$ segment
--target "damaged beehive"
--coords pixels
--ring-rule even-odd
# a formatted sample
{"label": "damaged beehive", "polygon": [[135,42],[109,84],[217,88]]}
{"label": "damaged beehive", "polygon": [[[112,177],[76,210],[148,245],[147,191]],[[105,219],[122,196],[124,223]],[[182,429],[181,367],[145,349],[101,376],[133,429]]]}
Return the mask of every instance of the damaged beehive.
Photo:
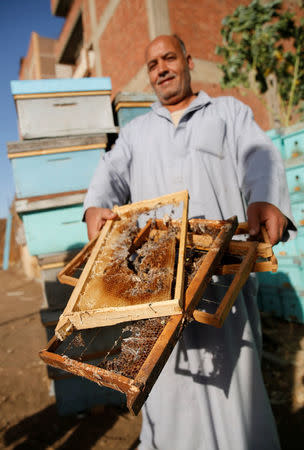
{"label": "damaged beehive", "polygon": [[[262,229],[261,242],[231,240],[233,233],[237,235],[248,235],[248,224],[240,224],[236,230],[237,222],[235,218],[229,221],[212,221],[196,219],[189,221],[186,242],[187,251],[185,258],[185,298],[183,314],[134,321],[109,327],[101,327],[87,330],[75,331],[62,342],[54,336],[47,348],[40,353],[41,358],[49,365],[89,379],[101,385],[121,391],[126,395],[127,405],[130,411],[137,414],[148,395],[184,328],[192,318],[200,322],[215,326],[221,326],[230,310],[237,295],[251,271],[276,271],[277,265],[265,229]],[[75,275],[78,267],[91,255],[93,246],[91,242],[62,272],[61,279],[70,284],[77,285],[78,281]],[[222,299],[207,296],[206,288],[213,284],[215,274],[235,274],[233,278],[225,288],[226,292]],[[145,240],[145,233],[161,236],[168,226],[163,221],[156,220],[152,229],[149,224],[137,235],[139,241]],[[176,238],[179,239],[179,225],[172,222],[172,226],[177,228]],[[136,238],[131,247],[132,252],[136,246]],[[214,308],[211,313],[210,304]]]}
{"label": "damaged beehive", "polygon": [[[197,304],[208,284],[211,277],[215,272],[237,226],[236,218],[230,221],[216,223],[214,229],[210,226],[207,233],[199,238],[201,244],[208,244],[208,248],[203,250],[204,256],[200,263],[188,267],[189,281],[185,294],[185,301],[183,314],[129,322],[123,325],[115,325],[111,327],[103,327],[90,330],[76,331],[62,342],[54,336],[46,349],[40,353],[41,358],[48,364],[54,367],[65,370],[73,374],[83,376],[99,384],[121,391],[126,395],[128,408],[136,415],[139,411],[186,325],[191,318]],[[105,342],[109,342],[107,335],[112,332],[111,343],[107,351],[102,347]],[[164,224],[160,222],[152,234],[161,234]],[[91,348],[94,339],[96,339],[100,338],[99,348]],[[83,333],[87,337],[85,345],[84,339],[79,339],[79,333]],[[176,226],[178,237],[181,240],[180,227]],[[188,242],[193,238],[189,234]]]}
{"label": "damaged beehive", "polygon": [[[177,314],[181,314],[183,302],[184,261],[187,225],[188,194],[187,190],[151,200],[123,206],[114,210],[119,216],[118,220],[108,221],[101,232],[74,290],[66,308],[63,313],[56,328],[56,336],[63,340],[73,329],[82,329],[108,325],[137,319]],[[167,206],[176,207],[182,205],[182,216],[178,227],[172,225],[170,220],[164,221],[164,230],[154,230],[155,219],[150,219],[151,212],[156,215],[158,210]],[[140,230],[138,224],[142,219],[144,214],[147,218],[145,226]]]}

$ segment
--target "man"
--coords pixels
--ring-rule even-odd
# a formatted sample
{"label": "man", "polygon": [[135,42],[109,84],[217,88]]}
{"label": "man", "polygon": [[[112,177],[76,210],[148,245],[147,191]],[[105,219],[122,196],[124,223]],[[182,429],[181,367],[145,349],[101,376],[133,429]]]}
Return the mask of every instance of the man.
{"label": "man", "polygon": [[[121,204],[155,197],[188,188],[190,197],[189,217],[201,217],[209,219],[225,219],[235,214],[240,221],[246,221],[246,211],[251,235],[258,235],[261,224],[265,224],[272,243],[277,243],[292,225],[284,169],[278,152],[253,120],[251,109],[231,97],[211,98],[204,92],[195,95],[191,88],[190,72],[193,67],[191,56],[187,54],[182,41],[176,36],[158,36],[146,49],[146,60],[150,81],[159,99],[152,107],[152,111],[132,121],[122,129],[114,149],[105,156],[96,170],[85,201],[85,218],[90,239],[94,236],[107,220],[116,217],[110,210],[114,204]],[[155,385],[143,410],[143,423],[140,450],[157,448],[163,450],[224,449],[279,449],[279,443],[270,406],[267,397],[260,370],[261,332],[256,300],[255,278],[250,277],[223,327],[218,329],[193,322],[185,330]],[[222,298],[225,278],[221,278],[204,294]]]}

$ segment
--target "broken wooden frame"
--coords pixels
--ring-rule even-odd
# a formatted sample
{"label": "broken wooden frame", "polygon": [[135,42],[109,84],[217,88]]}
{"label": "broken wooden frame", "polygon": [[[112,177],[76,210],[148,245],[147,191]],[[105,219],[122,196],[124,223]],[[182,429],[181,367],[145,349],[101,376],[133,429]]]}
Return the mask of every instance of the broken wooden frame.
{"label": "broken wooden frame", "polygon": [[[123,356],[117,356],[117,340],[104,358],[104,355],[96,364],[83,362],[83,357],[76,359],[60,353],[60,348],[64,343],[54,336],[45,350],[40,352],[40,356],[44,362],[54,367],[65,370],[73,374],[85,377],[101,385],[109,387],[124,393],[126,396],[128,409],[135,414],[139,412],[187,323],[192,318],[192,314],[227,248],[237,226],[237,219],[233,218],[229,221],[218,222],[211,245],[188,287],[185,294],[185,300],[184,313],[168,317],[140,320],[127,325],[131,334],[134,328],[142,326],[144,330],[144,340],[133,339],[133,347],[127,351],[127,358]],[[99,328],[98,333],[106,332],[110,327]],[[121,348],[123,353],[123,344],[128,338],[122,338]],[[142,352],[140,358],[136,360],[138,352]],[[115,370],[110,370],[113,365]]]}
{"label": "broken wooden frame", "polygon": [[[119,218],[118,220],[108,220],[99,235],[95,243],[90,243],[85,251],[90,250],[91,254],[88,259],[66,307],[58,322],[55,332],[60,339],[64,339],[73,329],[77,330],[111,325],[122,322],[147,318],[177,314],[181,314],[183,306],[184,282],[184,260],[186,244],[188,201],[188,191],[183,191],[150,200],[114,208]],[[123,234],[123,226],[128,227],[132,217],[136,220],[139,215],[148,213],[159,208],[172,205],[174,207],[183,204],[178,252],[176,272],[174,266],[175,239],[171,239],[171,247],[168,251],[167,263],[169,272],[175,272],[175,284],[173,300],[171,296],[171,282],[164,287],[160,297],[156,297],[157,289],[149,289],[149,293],[144,295],[144,301],[137,304],[132,304],[132,300],[138,300],[134,294],[129,303],[118,306],[118,301],[125,299],[120,295],[112,295],[111,289],[116,290],[120,289],[119,283],[114,283],[109,287],[104,281],[107,276],[109,280],[109,262],[114,254],[113,247]],[[94,303],[86,292],[98,285],[94,292],[98,292],[98,298],[107,303],[105,307],[99,307],[98,301]],[[145,230],[149,231],[149,220],[138,238],[139,243],[146,234]],[[81,253],[76,261],[80,262],[84,253]],[[112,262],[112,272],[115,276],[115,266]],[[129,254],[133,253],[132,248],[128,248]],[[120,249],[120,253],[124,252],[127,248]],[[117,270],[121,270],[121,266],[117,266]],[[63,279],[61,274],[58,279]],[[124,277],[120,277],[121,283]],[[86,302],[86,296],[90,299]],[[98,277],[94,276],[98,272]],[[100,293],[104,293],[103,297]]]}
{"label": "broken wooden frame", "polygon": [[[268,235],[264,227],[262,227],[260,235],[257,242],[256,260],[250,272],[267,272],[269,271],[276,272],[278,265],[270,243]],[[61,283],[76,286],[79,279],[77,275],[81,272],[91,253],[97,240],[97,236],[87,244],[58,274],[58,278]],[[210,236],[201,235],[188,231],[186,243],[187,247],[191,246],[203,251],[208,251],[213,240]],[[251,241],[238,240],[232,239],[229,244],[225,254],[237,257],[242,257],[246,255],[251,245]],[[221,275],[233,274],[239,271],[241,262],[228,262],[219,264],[214,274]],[[189,219],[189,225],[199,223],[212,227],[219,228],[224,221],[217,221],[201,219]],[[248,224],[245,222],[239,224],[235,232],[235,236],[244,235],[248,235]],[[158,227],[162,227],[162,221],[157,220]]]}
{"label": "broken wooden frame", "polygon": [[[277,269],[277,261],[274,255],[266,229],[262,225],[260,235],[261,242],[251,241],[245,241],[235,240],[230,242],[227,253],[234,256],[243,257],[241,263],[223,264],[217,269],[216,274],[221,275],[236,274],[222,299],[218,304],[216,309],[212,314],[208,312],[197,309],[193,312],[193,316],[196,321],[218,327],[222,326],[236,299],[251,272],[258,272],[271,271],[275,272]],[[237,229],[235,235],[248,235],[248,223],[240,223]],[[193,235],[192,240],[196,248],[205,249],[200,242],[199,236]]]}
{"label": "broken wooden frame", "polygon": [[[96,242],[97,236],[82,248],[83,249],[68,262],[58,274],[58,278],[61,283],[76,286],[79,279],[77,272],[82,271],[84,265],[87,261]],[[257,242],[257,259],[253,267],[252,272],[262,272],[271,271],[275,272],[277,269],[277,261],[272,249],[267,232],[263,226]],[[203,235],[188,232],[186,246],[193,246],[199,249],[207,251],[210,247],[212,241],[209,236],[207,238]],[[236,240],[232,239],[225,253],[237,256],[243,256],[247,251],[250,245],[248,240]],[[235,273],[239,268],[239,264],[222,264],[218,266],[216,273],[224,275],[225,274]],[[208,224],[212,227],[218,227],[225,221],[219,221],[200,219],[189,219],[188,224],[197,223]],[[249,234],[247,222],[239,223],[234,236],[245,235]],[[161,224],[161,221],[155,221]]]}
{"label": "broken wooden frame", "polygon": [[[214,275],[225,275],[234,274],[235,276],[224,297],[218,304],[218,308],[212,313],[199,310],[194,310],[193,315],[194,319],[200,322],[218,327],[222,326],[240,290],[251,272],[261,272],[270,271],[275,272],[277,269],[277,261],[272,249],[265,227],[261,227],[261,231],[258,242],[254,241],[234,240],[230,241],[226,250],[225,255],[228,262],[222,261],[214,270]],[[211,230],[216,233],[226,221],[213,221],[201,219],[193,219],[188,221],[189,227],[187,234],[186,246],[195,248],[204,252],[208,252],[213,242]],[[84,262],[88,257],[95,241],[93,240],[59,273],[58,277],[61,282],[76,286],[78,279],[72,276],[76,271],[78,266]],[[242,235],[248,235],[248,223],[240,223],[235,232],[235,237]],[[209,230],[209,233],[205,233],[199,234],[190,229],[195,227]],[[155,228],[165,230],[165,224],[160,220],[156,220]],[[232,257],[233,263],[229,262],[229,257]],[[237,264],[234,259],[238,259]]]}
{"label": "broken wooden frame", "polygon": [[[188,248],[196,248],[205,253],[203,260],[185,292],[185,309],[183,314],[136,321],[126,324],[120,337],[106,351],[103,345],[98,352],[86,353],[82,350],[78,355],[68,355],[61,350],[61,345],[72,346],[74,351],[73,339],[77,340],[79,331],[74,333],[62,342],[54,336],[47,348],[40,353],[41,358],[49,365],[63,370],[75,375],[83,376],[99,384],[121,391],[126,395],[127,405],[130,411],[137,414],[141,408],[184,328],[193,317],[200,322],[207,323],[214,326],[221,326],[228,314],[238,293],[251,271],[258,269],[263,271],[268,270],[276,270],[277,265],[265,229],[261,235],[261,242],[239,241],[231,240],[232,235],[248,234],[247,224],[240,224],[235,232],[236,221],[228,222],[222,221],[190,220],[186,243]],[[218,273],[236,274],[216,312],[212,315],[196,309],[198,304],[211,280],[212,275]],[[94,247],[94,241],[87,245],[83,251],[74,258],[61,273],[60,278],[65,277],[69,284],[75,285],[77,281],[72,277],[77,267],[85,262]],[[83,330],[83,333],[94,332],[101,337],[104,343],[108,332],[115,327],[98,328],[94,330]],[[241,262],[237,264],[223,263],[223,255],[234,258],[239,257]],[[205,230],[213,230],[211,234],[199,234],[191,231],[196,225]],[[163,221],[156,221],[159,229],[164,227]],[[144,235],[145,231],[138,235],[139,240]],[[142,330],[140,339],[138,335],[138,329]]]}

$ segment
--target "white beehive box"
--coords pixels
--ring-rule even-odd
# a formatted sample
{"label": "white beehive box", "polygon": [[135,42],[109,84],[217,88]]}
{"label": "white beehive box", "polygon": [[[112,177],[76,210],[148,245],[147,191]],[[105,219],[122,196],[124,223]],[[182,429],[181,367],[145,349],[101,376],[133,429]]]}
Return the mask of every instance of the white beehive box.
{"label": "white beehive box", "polygon": [[115,131],[110,98],[111,92],[111,80],[107,77],[100,78],[62,79],[27,80],[11,81],[11,91],[15,100],[19,124],[19,130],[22,139],[28,139],[77,135],[90,134]]}

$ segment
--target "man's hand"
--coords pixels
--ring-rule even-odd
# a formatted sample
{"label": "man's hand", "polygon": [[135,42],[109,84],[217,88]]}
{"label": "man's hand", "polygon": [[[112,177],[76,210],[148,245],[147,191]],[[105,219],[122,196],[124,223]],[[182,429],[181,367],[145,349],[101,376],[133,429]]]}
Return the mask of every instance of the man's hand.
{"label": "man's hand", "polygon": [[89,240],[92,240],[102,228],[107,220],[109,220],[117,218],[117,215],[110,210],[111,209],[105,208],[89,207],[85,213],[85,219],[87,226],[87,231]]}
{"label": "man's hand", "polygon": [[283,214],[277,207],[267,202],[256,202],[249,205],[247,210],[249,234],[252,236],[258,235],[261,225],[264,225],[266,229],[270,239],[271,244],[274,245],[280,241],[287,226],[288,222],[287,218]]}

